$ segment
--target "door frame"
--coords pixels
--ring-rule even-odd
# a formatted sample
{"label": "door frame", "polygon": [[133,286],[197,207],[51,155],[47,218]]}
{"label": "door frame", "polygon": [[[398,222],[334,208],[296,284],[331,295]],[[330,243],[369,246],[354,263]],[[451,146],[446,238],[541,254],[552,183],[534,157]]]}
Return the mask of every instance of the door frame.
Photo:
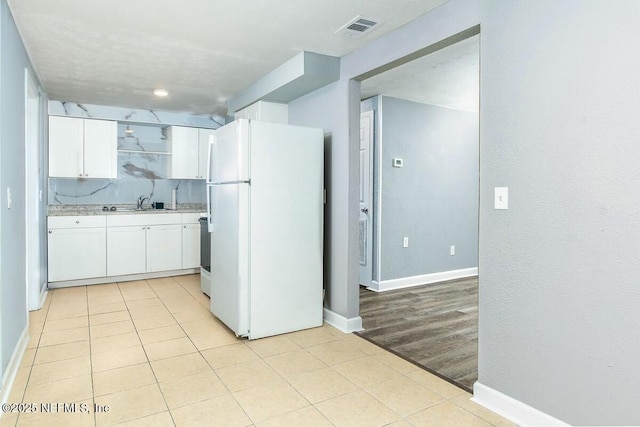
{"label": "door frame", "polygon": [[28,68],[25,68],[25,109],[24,113],[25,121],[25,210],[26,214],[25,227],[25,238],[26,248],[25,259],[26,307],[28,311],[37,310],[42,307],[46,293],[46,281],[43,282],[41,251],[41,246],[43,242],[40,231],[41,227],[41,207],[43,191],[41,185],[40,174],[42,170],[42,144],[40,144],[40,137],[42,128],[41,113],[41,99],[42,95]]}
{"label": "door frame", "polygon": [[[367,225],[364,238],[365,250],[364,257],[365,263],[360,262],[359,273],[359,284],[369,288],[374,278],[373,269],[373,236],[374,218],[373,191],[374,186],[373,179],[373,173],[374,169],[373,160],[373,153],[375,142],[374,134],[375,130],[375,118],[373,110],[360,113],[360,127],[361,133],[363,128],[363,121],[368,119],[368,159],[366,159],[368,167],[364,170],[360,169],[360,192],[363,193],[363,184],[362,182],[365,172],[367,175],[368,186],[364,202],[361,199],[360,208],[360,224],[364,219]],[[363,243],[362,236],[360,236],[360,246]],[[360,151],[362,151],[362,140],[360,143]],[[363,205],[366,207],[367,211],[363,211]],[[361,254],[362,257],[362,248],[360,248]],[[361,158],[361,165],[363,163]]]}

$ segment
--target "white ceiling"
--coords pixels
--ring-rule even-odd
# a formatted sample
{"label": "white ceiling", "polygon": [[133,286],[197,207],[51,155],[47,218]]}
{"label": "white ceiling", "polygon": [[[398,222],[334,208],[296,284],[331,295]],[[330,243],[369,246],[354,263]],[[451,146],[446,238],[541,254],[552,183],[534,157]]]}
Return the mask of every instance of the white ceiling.
{"label": "white ceiling", "polygon": [[[298,53],[304,50],[335,56],[342,56],[399,27],[445,2],[447,0],[234,0],[138,0],[118,1],[90,0],[8,0],[9,6],[43,87],[51,99],[97,104],[204,114],[226,114],[226,100]],[[336,35],[335,31],[357,15],[382,21],[383,23],[359,40]],[[170,90],[170,96],[164,99],[153,98],[150,91],[158,86]]]}
{"label": "white ceiling", "polygon": [[380,94],[408,100],[451,108],[477,112],[479,108],[479,36],[475,36],[450,46],[366,80],[361,83],[361,90],[363,99]]}

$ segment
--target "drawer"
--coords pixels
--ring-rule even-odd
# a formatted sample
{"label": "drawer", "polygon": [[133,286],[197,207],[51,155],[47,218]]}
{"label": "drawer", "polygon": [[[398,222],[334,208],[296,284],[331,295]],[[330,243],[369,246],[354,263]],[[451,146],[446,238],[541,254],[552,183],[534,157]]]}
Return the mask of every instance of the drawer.
{"label": "drawer", "polygon": [[182,223],[185,224],[195,224],[199,223],[200,213],[182,213]]}
{"label": "drawer", "polygon": [[107,226],[130,226],[153,225],[178,224],[182,224],[182,216],[178,213],[169,213],[165,214],[142,214],[120,215],[111,215],[107,217]]}
{"label": "drawer", "polygon": [[100,227],[106,227],[106,216],[102,215],[92,215],[90,216],[49,216],[47,220],[48,222],[48,228],[52,229],[61,228],[77,228]]}

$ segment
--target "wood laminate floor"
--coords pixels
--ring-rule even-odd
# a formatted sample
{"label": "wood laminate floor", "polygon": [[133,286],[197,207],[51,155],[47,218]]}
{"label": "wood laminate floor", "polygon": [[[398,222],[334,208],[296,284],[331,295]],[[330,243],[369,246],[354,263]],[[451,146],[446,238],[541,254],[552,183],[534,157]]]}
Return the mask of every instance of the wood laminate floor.
{"label": "wood laminate floor", "polygon": [[470,391],[477,378],[477,340],[478,336],[477,319],[478,295],[478,281],[476,277],[378,293],[360,287],[360,312],[365,330],[357,334],[372,342],[412,361]]}

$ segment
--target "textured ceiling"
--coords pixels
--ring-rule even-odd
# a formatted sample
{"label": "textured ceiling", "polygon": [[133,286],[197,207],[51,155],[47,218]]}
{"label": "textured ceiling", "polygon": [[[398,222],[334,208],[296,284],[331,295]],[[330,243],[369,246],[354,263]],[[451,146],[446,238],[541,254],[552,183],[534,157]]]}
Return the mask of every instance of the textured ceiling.
{"label": "textured ceiling", "polygon": [[423,103],[470,111],[478,111],[479,107],[479,36],[475,36],[450,46],[366,80],[361,83],[361,90],[363,99],[380,94]]}
{"label": "textured ceiling", "polygon": [[[116,106],[205,114],[226,114],[226,100],[303,50],[336,56],[342,56],[399,27],[445,2],[447,0],[234,0],[131,0],[127,1],[81,0],[7,0],[32,62],[44,89],[52,99]],[[380,25],[359,40],[334,34],[336,30],[357,15],[382,21]],[[169,89],[170,96],[163,99],[152,97],[151,90],[157,87]]]}

